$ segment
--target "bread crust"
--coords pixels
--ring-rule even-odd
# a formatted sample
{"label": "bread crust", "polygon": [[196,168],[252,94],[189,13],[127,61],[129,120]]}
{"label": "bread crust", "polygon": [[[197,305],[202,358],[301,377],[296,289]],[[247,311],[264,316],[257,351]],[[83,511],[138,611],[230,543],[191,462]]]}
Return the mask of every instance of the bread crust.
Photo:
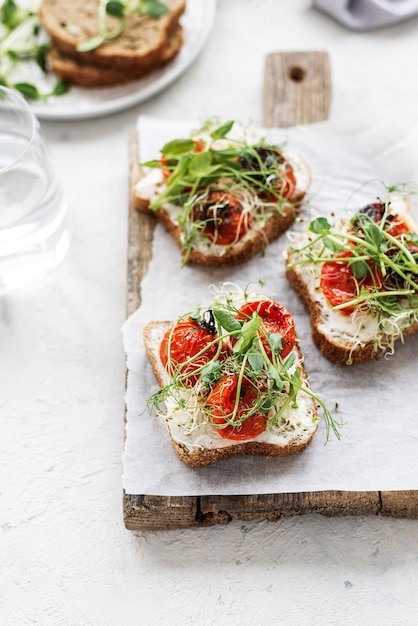
{"label": "bread crust", "polygon": [[[297,210],[295,206],[286,206],[282,215],[278,213],[269,218],[262,229],[249,231],[249,236],[243,241],[239,241],[235,244],[228,247],[225,254],[219,255],[205,253],[193,248],[188,255],[187,260],[187,264],[192,263],[205,266],[216,267],[226,265],[232,266],[244,263],[263,250],[280,235],[288,229],[294,221],[297,214]],[[153,212],[158,220],[174,238],[179,249],[182,250],[182,231],[180,227],[172,221],[170,214],[166,209],[162,208]]]}
{"label": "bread crust", "polygon": [[[323,309],[320,303],[311,292],[306,282],[300,274],[293,268],[287,267],[286,272],[287,279],[299,296],[305,308],[310,315],[311,333],[313,341],[322,354],[329,360],[340,365],[351,365],[368,361],[379,356],[380,352],[378,345],[375,341],[371,341],[361,344],[344,343],[342,339],[340,341],[330,333],[326,333],[320,329],[321,322],[324,318],[324,314]],[[411,335],[418,332],[418,321],[402,332],[403,336]],[[287,266],[290,262],[289,251],[287,257]]]}
{"label": "bread crust", "polygon": [[62,79],[71,84],[87,88],[91,88],[111,86],[124,83],[143,78],[152,72],[163,67],[175,57],[179,52],[183,44],[184,39],[182,26],[178,25],[168,39],[166,44],[157,63],[149,66],[130,69],[110,66],[108,67],[84,63],[84,59],[80,55],[80,60],[76,60],[60,52],[56,47],[52,46],[48,54],[48,58],[53,71],[58,76]]}
{"label": "bread crust", "polygon": [[[157,19],[145,15],[136,14],[126,16],[126,24],[122,35],[114,39],[108,40],[94,50],[83,52],[77,50],[78,45],[98,35],[98,0],[74,0],[70,3],[62,0],[42,0],[39,10],[40,21],[51,39],[55,48],[63,54],[79,62],[124,70],[144,69],[159,63],[162,51],[170,35],[178,27],[179,21],[186,8],[186,0],[164,0],[169,7],[169,13]],[[108,30],[116,28],[121,23],[118,19],[107,16]]]}
{"label": "bread crust", "polygon": [[302,442],[294,442],[285,446],[281,446],[259,442],[244,442],[223,448],[191,450],[181,443],[174,440],[170,433],[171,442],[178,456],[183,462],[192,467],[199,467],[208,465],[231,457],[237,454],[244,455],[275,457],[293,455],[301,452],[308,446],[314,435],[313,431],[308,438]]}
{"label": "bread crust", "polygon": [[[168,424],[167,425],[169,436],[174,449],[181,460],[191,467],[205,466],[233,456],[237,454],[244,455],[271,456],[272,457],[293,455],[302,452],[310,443],[317,429],[317,425],[313,427],[310,433],[304,435],[303,439],[293,440],[286,444],[278,444],[256,441],[245,441],[218,448],[190,448],[183,443],[178,441],[173,437]],[[146,352],[159,385],[163,387],[167,381],[167,376],[159,358],[156,342],[156,336],[162,337],[166,331],[173,327],[173,322],[163,321],[152,321],[143,328],[143,337]],[[307,372],[301,363],[302,377],[307,381]],[[316,406],[312,400],[313,414],[317,416]],[[296,346],[299,358],[301,358],[300,349]]]}

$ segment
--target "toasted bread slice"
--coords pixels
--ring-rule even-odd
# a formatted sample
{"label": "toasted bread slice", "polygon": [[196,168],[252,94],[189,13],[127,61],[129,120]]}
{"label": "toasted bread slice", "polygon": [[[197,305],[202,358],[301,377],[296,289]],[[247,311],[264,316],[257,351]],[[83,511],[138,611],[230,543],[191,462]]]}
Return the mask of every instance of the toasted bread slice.
{"label": "toasted bread slice", "polygon": [[[42,0],[39,11],[39,15],[42,25],[50,37],[56,50],[78,62],[100,66],[118,68],[125,71],[142,69],[157,65],[171,33],[177,29],[179,20],[185,9],[185,0],[164,0],[170,11],[157,19],[143,14],[132,14],[126,16],[125,26],[121,35],[106,41],[94,50],[79,52],[77,46],[99,35],[98,0],[74,0],[70,1],[54,0]],[[107,16],[106,22],[109,32],[120,26],[120,19]]]}
{"label": "toasted bread slice", "polygon": [[[167,203],[157,208],[152,208],[153,204],[166,189],[166,180],[161,169],[140,168],[132,188],[132,202],[137,209],[143,211],[152,211],[156,217],[173,236],[182,253],[184,263],[194,263],[207,266],[234,265],[244,263],[263,250],[293,224],[309,187],[311,179],[311,173],[308,166],[299,155],[277,148],[278,153],[283,157],[286,167],[290,167],[295,180],[293,187],[286,197],[278,198],[271,198],[267,202],[253,190],[235,189],[234,184],[228,177],[220,179],[213,184],[216,189],[224,189],[226,194],[231,193],[241,206],[243,215],[249,216],[249,226],[233,240],[226,243],[218,243],[216,237],[208,237],[203,228],[199,230],[195,225],[191,210],[186,221],[183,215],[183,206]],[[206,192],[210,194],[210,186],[199,191],[203,198]],[[222,147],[228,144],[229,139],[228,135],[220,143]],[[232,146],[239,145],[236,139]],[[229,220],[227,211],[225,221]],[[251,148],[257,144],[249,144]]]}
{"label": "toasted bread slice", "polygon": [[[298,408],[289,409],[282,425],[265,431],[253,439],[245,441],[238,441],[222,438],[213,426],[204,424],[189,432],[185,424],[190,419],[197,419],[191,412],[185,413],[166,401],[165,421],[172,444],[179,458],[188,465],[193,467],[204,466],[225,459],[234,455],[284,456],[301,452],[309,445],[317,429],[318,419],[316,404],[311,397],[300,391],[297,396]],[[162,388],[170,379],[160,359],[159,348],[164,334],[173,326],[173,322],[151,322],[144,328],[143,335],[145,348],[157,380]],[[295,348],[303,380],[308,384],[299,349]]]}
{"label": "toasted bread slice", "polygon": [[154,65],[129,69],[109,66],[108,67],[84,63],[82,56],[80,62],[72,58],[67,56],[54,47],[50,49],[48,56],[51,67],[55,74],[70,84],[89,88],[102,87],[125,83],[131,81],[141,79],[157,69],[159,69],[172,60],[179,52],[183,43],[183,29],[179,24],[174,31],[170,34],[158,60]]}
{"label": "toasted bread slice", "polygon": [[[320,288],[321,263],[299,263],[310,250],[307,246],[310,236],[305,232],[286,252],[287,278],[299,296],[310,316],[311,329],[314,342],[327,359],[341,365],[349,365],[368,361],[394,349],[394,342],[418,332],[418,307],[408,315],[397,312],[392,315],[377,315],[363,306],[347,315],[343,311],[335,310]],[[417,227],[414,223],[410,214],[407,199],[399,196],[392,199],[390,204],[392,215],[401,215],[411,232],[417,232]],[[342,221],[344,226],[348,221]],[[297,252],[303,248],[303,252]]]}
{"label": "toasted bread slice", "polygon": [[[225,265],[232,266],[247,262],[258,253],[263,251],[268,245],[288,229],[294,221],[297,214],[296,208],[292,206],[286,206],[282,213],[273,215],[266,220],[261,227],[250,229],[244,237],[236,243],[228,247],[218,246],[207,241],[203,241],[199,248],[195,247],[190,250],[187,257],[187,263],[194,263],[198,265],[216,267]],[[155,213],[158,220],[174,238],[179,249],[183,249],[183,230],[172,218],[172,214],[167,209],[158,209]]]}

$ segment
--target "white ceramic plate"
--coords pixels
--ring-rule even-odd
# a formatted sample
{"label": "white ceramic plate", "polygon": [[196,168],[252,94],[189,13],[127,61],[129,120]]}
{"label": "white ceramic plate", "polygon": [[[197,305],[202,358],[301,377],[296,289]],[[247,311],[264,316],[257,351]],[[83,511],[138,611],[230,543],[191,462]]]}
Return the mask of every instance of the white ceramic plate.
{"label": "white ceramic plate", "polygon": [[38,118],[44,120],[77,120],[103,116],[123,110],[146,100],[163,90],[183,73],[195,59],[205,45],[213,25],[216,7],[216,0],[187,0],[187,6],[186,11],[181,20],[184,30],[184,44],[178,56],[169,64],[163,68],[140,80],[114,87],[89,89],[74,87],[65,95],[51,99],[44,103],[34,102],[31,107]]}

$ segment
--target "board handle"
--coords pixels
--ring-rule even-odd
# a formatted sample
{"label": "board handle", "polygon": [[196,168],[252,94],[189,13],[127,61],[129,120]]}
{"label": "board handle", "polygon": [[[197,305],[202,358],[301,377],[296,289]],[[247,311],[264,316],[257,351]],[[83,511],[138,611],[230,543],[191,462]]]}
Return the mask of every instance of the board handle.
{"label": "board handle", "polygon": [[318,51],[293,52],[277,52],[268,54],[265,63],[264,88],[264,126],[269,127],[285,127],[322,121],[328,118],[331,100],[331,74],[329,56],[327,52]]}

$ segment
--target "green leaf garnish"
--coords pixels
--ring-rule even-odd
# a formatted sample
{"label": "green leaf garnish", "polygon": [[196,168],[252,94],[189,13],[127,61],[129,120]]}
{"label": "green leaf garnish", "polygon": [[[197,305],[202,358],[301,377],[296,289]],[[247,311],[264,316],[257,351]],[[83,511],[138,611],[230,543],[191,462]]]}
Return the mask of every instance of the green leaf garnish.
{"label": "green leaf garnish", "polygon": [[211,138],[215,140],[224,138],[229,132],[232,128],[235,122],[233,121],[228,121],[214,130],[210,133]]}
{"label": "green leaf garnish", "polygon": [[162,154],[166,157],[174,157],[189,153],[194,151],[195,147],[195,143],[190,139],[177,139],[169,142],[165,144],[161,150]]}
{"label": "green leaf garnish", "polygon": [[6,0],[0,8],[0,19],[2,24],[10,31],[14,30],[21,22],[21,18],[19,14],[19,8],[16,3],[12,0]]}
{"label": "green leaf garnish", "polygon": [[36,100],[40,98],[40,93],[38,89],[35,85],[24,82],[19,83],[14,83],[14,88],[22,94],[26,98],[30,100]]}
{"label": "green leaf garnish", "polygon": [[125,7],[123,3],[115,0],[112,0],[106,3],[106,12],[110,15],[116,17],[123,17],[123,16],[125,12]]}
{"label": "green leaf garnish", "polygon": [[142,0],[139,5],[140,7],[140,12],[144,13],[150,16],[150,17],[157,18],[161,17],[166,14],[169,10],[168,6],[164,3],[157,0]]}
{"label": "green leaf garnish", "polygon": [[312,221],[309,225],[309,230],[314,233],[321,235],[327,235],[330,231],[331,227],[328,221],[325,217],[318,217]]}
{"label": "green leaf garnish", "polygon": [[202,310],[200,306],[201,305],[197,305],[190,314],[190,318],[194,320],[195,321],[199,321],[202,317]]}
{"label": "green leaf garnish", "polygon": [[267,378],[273,381],[275,389],[280,392],[283,388],[284,387],[284,383],[283,379],[280,375],[280,374],[277,370],[273,365],[269,365],[267,368],[266,372],[267,374]]}
{"label": "green leaf garnish", "polygon": [[219,360],[210,361],[206,366],[204,366],[201,372],[201,379],[204,384],[211,385],[213,386],[219,378],[222,370],[222,364]]}
{"label": "green leaf garnish", "polygon": [[325,235],[322,237],[322,241],[325,247],[336,253],[342,251],[343,249],[343,245],[334,239],[329,236]]}
{"label": "green leaf garnish", "polygon": [[51,95],[56,96],[58,96],[66,94],[69,90],[69,85],[65,81],[59,80],[55,85],[51,94]]}
{"label": "green leaf garnish", "polygon": [[208,152],[201,152],[192,157],[189,166],[189,172],[190,176],[195,177],[202,177],[206,176],[215,170],[211,167],[212,161],[211,154]]}
{"label": "green leaf garnish", "polygon": [[265,365],[265,360],[260,352],[250,352],[247,356],[250,366],[254,373],[259,374],[263,369]]}
{"label": "green leaf garnish", "polygon": [[375,247],[377,252],[379,252],[384,239],[383,231],[375,222],[371,221],[363,225],[364,236],[364,240],[368,243]]}
{"label": "green leaf garnish", "polygon": [[51,45],[47,44],[43,44],[45,45],[40,45],[36,53],[35,59],[37,63],[42,70],[42,71],[46,73],[47,71],[47,53]]}
{"label": "green leaf garnish", "polygon": [[285,373],[286,372],[291,368],[292,368],[295,363],[296,359],[294,352],[291,352],[286,359],[281,368],[281,373]]}
{"label": "green leaf garnish", "polygon": [[281,351],[282,347],[283,339],[283,335],[279,333],[268,333],[268,340],[274,354],[279,355]]}
{"label": "green leaf garnish", "polygon": [[241,335],[238,341],[234,346],[233,351],[236,353],[242,352],[243,353],[248,349],[257,335],[257,332],[260,327],[262,323],[261,317],[256,313],[254,312],[251,318],[242,325],[241,330]]}
{"label": "green leaf garnish", "polygon": [[222,328],[223,328],[228,332],[233,333],[241,330],[242,323],[238,320],[230,313],[218,307],[213,307],[212,311],[216,319]]}
{"label": "green leaf garnish", "polygon": [[351,263],[350,266],[352,270],[355,277],[359,279],[365,278],[366,276],[370,274],[370,268],[369,266],[366,262],[361,260],[358,260]]}

